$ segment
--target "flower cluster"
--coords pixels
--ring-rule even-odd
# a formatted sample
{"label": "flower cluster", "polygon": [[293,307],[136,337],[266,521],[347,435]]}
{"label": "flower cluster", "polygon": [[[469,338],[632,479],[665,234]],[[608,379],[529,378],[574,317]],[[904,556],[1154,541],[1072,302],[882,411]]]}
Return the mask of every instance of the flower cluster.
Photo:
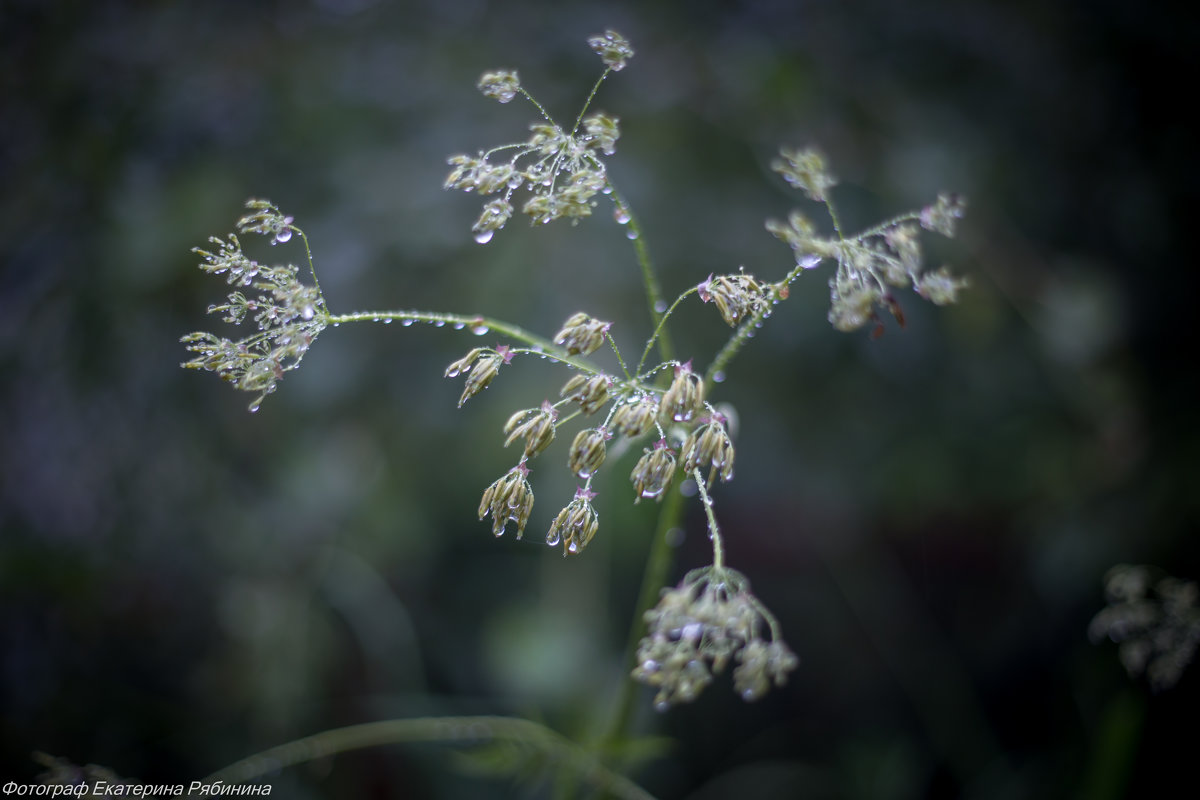
{"label": "flower cluster", "polygon": [[510,348],[499,344],[495,349],[474,348],[465,356],[449,365],[444,373],[444,377],[456,377],[461,374],[469,373],[457,406],[461,407],[467,400],[486,388],[498,374],[500,366],[510,363],[513,356]]}
{"label": "flower cluster", "polygon": [[[222,320],[235,326],[251,319],[258,331],[236,341],[207,332],[192,332],[180,339],[195,356],[180,366],[214,372],[237,388],[257,395],[248,408],[255,412],[285,373],[297,367],[313,342],[327,324],[327,312],[319,287],[302,283],[296,265],[266,266],[246,256],[236,235],[230,233],[226,239],[211,237],[216,252],[194,248],[203,258],[199,268],[213,274],[224,275],[228,284],[235,287],[224,303],[209,306],[208,312],[223,314]],[[292,217],[285,216],[266,200],[251,200],[246,204],[252,212],[240,220],[236,226],[239,233],[257,233],[271,237],[272,244],[286,242],[299,230],[292,225]],[[248,288],[258,292],[247,295],[243,290]]]}
{"label": "flower cluster", "polygon": [[493,521],[493,533],[497,536],[502,535],[509,520],[517,523],[517,538],[520,539],[532,511],[535,496],[527,479],[529,472],[523,459],[520,463],[494,482],[485,490],[479,507],[478,514],[480,520],[491,514]]}
{"label": "flower cluster", "polygon": [[587,42],[593,51],[600,55],[606,66],[613,71],[621,71],[626,65],[626,61],[634,55],[634,50],[627,40],[618,33],[612,30],[607,30],[603,35],[590,37]]}
{"label": "flower cluster", "polygon": [[[747,579],[736,571],[722,567],[708,567],[689,572],[677,587],[663,589],[659,604],[644,615],[649,631],[639,644],[633,678],[658,690],[653,704],[661,712],[676,703],[693,701],[712,680],[713,674],[720,673],[734,657],[738,663],[733,674],[735,689],[744,700],[751,701],[762,697],[772,685],[781,686],[786,682],[787,674],[798,665],[798,659],[775,633],[775,620],[751,592]],[[770,640],[763,639],[764,627],[770,632]]]}
{"label": "flower cluster", "polygon": [[579,487],[572,501],[557,515],[548,532],[546,540],[548,546],[556,546],[561,542],[564,548],[564,555],[581,552],[593,538],[598,528],[598,516],[590,502],[596,495],[585,487]]}
{"label": "flower cluster", "polygon": [[[837,330],[849,332],[874,322],[876,336],[883,331],[879,311],[886,311],[903,326],[904,315],[892,289],[910,287],[921,297],[941,306],[955,302],[960,291],[968,285],[966,280],[952,276],[945,267],[923,273],[923,258],[916,221],[924,228],[949,237],[954,236],[956,220],[965,213],[965,201],[957,195],[942,193],[934,204],[916,213],[905,215],[851,237],[846,236],[839,230],[834,238],[821,237],[813,223],[802,213],[793,210],[786,223],[770,219],[765,227],[793,250],[798,270],[813,268],[825,258],[837,259],[837,271],[829,281],[831,304],[828,320]],[[827,190],[836,185],[836,181],[826,170],[824,158],[812,150],[785,149],[772,166],[787,182],[832,209]]]}
{"label": "flower cluster", "polygon": [[[553,340],[564,350],[549,353],[543,349],[474,348],[446,368],[445,376],[468,375],[459,405],[488,386],[498,373],[517,353],[534,353],[570,363],[581,370],[563,385],[559,401],[520,410],[511,415],[503,427],[505,447],[523,439],[518,482],[512,471],[487,488],[479,517],[492,513],[499,534],[507,517],[495,499],[515,486],[526,486],[527,462],[545,451],[557,436],[562,406],[575,403],[582,415],[593,415],[609,408],[601,423],[578,431],[571,442],[566,459],[569,472],[586,483],[557,517],[547,540],[566,541],[565,553],[580,553],[596,532],[597,517],[591,507],[591,481],[608,457],[608,443],[615,434],[631,440],[656,431],[659,437],[654,445],[645,449],[630,474],[635,502],[649,498],[661,501],[673,483],[677,469],[709,468],[709,483],[718,476],[725,482],[733,476],[734,449],[725,418],[705,402],[705,381],[688,363],[666,362],[637,377],[618,378],[570,357],[595,351],[605,339],[610,324],[579,311],[568,318]],[[665,369],[674,369],[672,381],[663,389],[645,380]],[[532,492],[520,495],[520,503],[532,505]],[[671,436],[682,453],[681,460],[667,439]],[[568,529],[578,528],[578,535],[567,535]],[[528,510],[519,524],[523,530]]]}
{"label": "flower cluster", "polygon": [[710,276],[696,288],[703,303],[714,302],[724,321],[732,327],[748,316],[765,310],[772,300],[773,288],[764,286],[751,275],[744,272],[729,275]]}
{"label": "flower cluster", "polygon": [[[477,86],[486,95],[506,104],[519,93],[529,97],[545,118],[530,125],[531,133],[527,141],[500,146],[473,156],[462,154],[452,156],[447,162],[453,167],[445,182],[445,188],[499,196],[485,203],[472,229],[477,243],[486,243],[507,224],[514,211],[514,194],[523,187],[528,194],[520,210],[536,224],[566,218],[574,222],[591,215],[597,192],[612,192],[607,180],[607,168],[600,156],[614,155],[620,132],[617,118],[601,113],[584,116],[586,105],[574,128],[568,131],[553,121],[520,85],[517,73],[510,71],[485,72]],[[603,37],[593,37],[588,43],[600,55],[608,68],[605,73],[622,69],[633,52],[626,40],[609,30]],[[493,162],[493,157],[502,153],[506,155]]]}
{"label": "flower cluster", "polygon": [[1120,565],[1110,570],[1105,579],[1108,607],[1099,612],[1090,623],[1089,636],[1095,643],[1107,638],[1119,644],[1119,657],[1130,676],[1145,674],[1154,692],[1164,690],[1176,684],[1200,645],[1200,585],[1167,576],[1154,581],[1150,567]]}

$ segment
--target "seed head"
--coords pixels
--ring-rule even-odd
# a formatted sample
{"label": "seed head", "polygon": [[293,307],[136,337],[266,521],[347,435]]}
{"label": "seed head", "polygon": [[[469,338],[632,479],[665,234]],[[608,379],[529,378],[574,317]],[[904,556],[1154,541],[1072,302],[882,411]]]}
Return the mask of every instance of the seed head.
{"label": "seed head", "polygon": [[640,394],[619,403],[613,415],[610,425],[612,430],[623,435],[631,438],[639,436],[651,429],[658,414],[659,400],[657,396],[652,394]]}
{"label": "seed head", "polygon": [[463,373],[469,373],[458,406],[462,407],[466,400],[483,390],[489,385],[498,373],[500,366],[510,362],[512,355],[505,346],[493,350],[486,350],[482,348],[473,348],[467,355],[448,366],[444,373],[446,377],[455,377]]}
{"label": "seed head", "polygon": [[780,639],[765,640],[762,636],[766,621],[765,610],[751,592],[748,581],[739,573],[731,569],[710,567],[690,572],[677,587],[664,589],[659,604],[644,615],[649,631],[639,644],[633,679],[659,689],[654,701],[656,710],[665,710],[675,703],[693,701],[712,680],[713,673],[721,673],[733,657],[740,663],[734,670],[735,689],[747,701],[758,699],[773,685],[783,685],[789,672],[798,664],[798,660]]}
{"label": "seed head", "polygon": [[957,194],[944,192],[939,194],[936,203],[923,209],[920,216],[921,225],[926,229],[934,231],[948,237],[954,236],[958,219],[964,216],[966,208],[966,199]]}
{"label": "seed head", "polygon": [[967,279],[953,276],[945,266],[937,270],[923,274],[919,279],[917,285],[917,291],[921,296],[937,305],[945,305],[956,302],[960,291],[970,285]]}
{"label": "seed head", "polygon": [[582,312],[578,312],[570,317],[559,331],[554,338],[555,343],[564,347],[569,354],[591,354],[603,344],[605,334],[609,329],[612,323],[595,319]]}
{"label": "seed head", "polygon": [[588,415],[593,414],[608,402],[611,379],[604,375],[594,375],[590,376],[579,374],[572,377],[562,388],[560,395],[578,403],[582,412]]}
{"label": "seed head", "polygon": [[625,67],[628,59],[633,57],[634,51],[628,41],[618,33],[612,30],[608,30],[601,36],[593,36],[588,39],[588,44],[594,52],[600,55],[605,65],[613,71],[620,71]]}
{"label": "seed head", "polygon": [[523,461],[503,476],[491,484],[485,491],[482,497],[478,512],[479,520],[490,514],[493,520],[493,533],[497,536],[502,535],[509,520],[517,523],[517,538],[520,539],[530,516],[534,501],[534,496],[527,478],[529,471]]}
{"label": "seed head", "polygon": [[811,148],[797,149],[784,147],[780,151],[781,158],[772,162],[772,169],[781,174],[787,183],[801,190],[814,201],[824,202],[826,191],[837,184],[837,180],[828,172],[823,155]]}
{"label": "seed head", "polygon": [[727,324],[733,327],[745,317],[765,307],[768,302],[768,291],[753,276],[745,273],[711,276],[698,286],[699,297],[706,303],[712,301]]}
{"label": "seed head", "polygon": [[568,466],[573,473],[584,480],[591,477],[603,463],[606,457],[606,440],[612,436],[604,427],[585,429],[579,432],[574,439],[569,452]]}
{"label": "seed head", "polygon": [[574,498],[556,517],[548,531],[546,541],[549,546],[556,546],[561,542],[564,548],[564,556],[581,552],[593,538],[598,528],[598,516],[589,501],[596,495],[585,487],[579,487]]}
{"label": "seed head", "polygon": [[707,421],[693,429],[686,439],[681,451],[684,470],[689,472],[698,467],[709,466],[708,486],[712,484],[714,477],[719,473],[723,483],[729,481],[733,476],[734,449],[722,416],[715,415]]}
{"label": "seed head", "polygon": [[483,73],[476,86],[485,96],[495,98],[501,103],[508,103],[515,97],[520,88],[518,74],[514,71],[497,71]]}
{"label": "seed head", "polygon": [[635,504],[644,498],[653,498],[660,502],[673,479],[676,465],[674,456],[665,439],[657,442],[653,448],[646,448],[630,476],[635,490]]}
{"label": "seed head", "polygon": [[676,366],[674,380],[661,400],[659,416],[665,420],[679,422],[689,422],[703,406],[704,386],[702,377],[693,372],[690,362]]}
{"label": "seed head", "polygon": [[505,448],[518,438],[524,437],[526,441],[524,451],[526,458],[534,456],[546,448],[554,438],[557,412],[547,401],[539,408],[524,409],[513,414],[502,428],[507,437],[504,444]]}

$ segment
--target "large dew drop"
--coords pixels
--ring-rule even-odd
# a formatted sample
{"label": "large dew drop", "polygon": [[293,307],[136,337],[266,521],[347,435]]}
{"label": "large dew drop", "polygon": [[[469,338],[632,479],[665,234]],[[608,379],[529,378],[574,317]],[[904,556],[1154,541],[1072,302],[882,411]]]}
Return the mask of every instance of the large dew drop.
{"label": "large dew drop", "polygon": [[284,228],[275,233],[274,242],[279,243],[287,243],[292,237],[293,233],[290,228]]}
{"label": "large dew drop", "polygon": [[476,324],[471,327],[471,331],[474,335],[481,336],[487,334],[489,330],[488,326],[481,324]]}
{"label": "large dew drop", "polygon": [[489,230],[478,231],[474,236],[474,240],[480,244],[485,244],[491,241],[494,235],[494,231]]}

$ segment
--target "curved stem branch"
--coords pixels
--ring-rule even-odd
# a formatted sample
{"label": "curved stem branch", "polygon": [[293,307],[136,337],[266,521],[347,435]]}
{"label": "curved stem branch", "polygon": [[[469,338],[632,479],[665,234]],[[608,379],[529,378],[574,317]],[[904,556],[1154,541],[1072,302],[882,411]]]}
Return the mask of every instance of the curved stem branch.
{"label": "curved stem branch", "polygon": [[329,325],[357,322],[370,322],[389,323],[394,321],[430,323],[440,327],[449,324],[458,329],[468,328],[478,336],[493,331],[514,340],[526,343],[536,352],[566,363],[591,374],[599,374],[603,371],[588,360],[571,355],[564,349],[545,338],[505,321],[479,315],[468,315],[415,310],[398,310],[394,311],[364,311],[341,314],[329,314],[326,319]]}
{"label": "curved stem branch", "polygon": [[232,764],[206,777],[205,783],[222,782],[240,784],[287,767],[344,752],[376,746],[423,742],[462,745],[476,745],[492,741],[506,741],[536,747],[579,774],[579,778],[622,798],[633,800],[653,800],[652,796],[628,779],[606,768],[596,756],[545,726],[523,719],[504,717],[480,716],[431,718],[397,719],[357,725],[326,731],[272,748]]}

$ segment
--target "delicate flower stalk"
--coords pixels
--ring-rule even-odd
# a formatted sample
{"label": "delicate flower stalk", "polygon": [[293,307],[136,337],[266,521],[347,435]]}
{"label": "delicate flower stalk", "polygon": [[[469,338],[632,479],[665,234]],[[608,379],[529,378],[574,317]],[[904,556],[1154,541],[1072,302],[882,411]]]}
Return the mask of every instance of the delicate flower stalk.
{"label": "delicate flower stalk", "polygon": [[734,448],[726,427],[724,416],[714,413],[708,420],[699,425],[690,432],[681,449],[684,470],[690,472],[705,465],[710,467],[707,485],[711,486],[715,477],[719,474],[722,482],[727,482],[733,478]]}
{"label": "delicate flower stalk", "polygon": [[557,410],[546,401],[538,409],[524,409],[513,414],[502,428],[507,437],[503,445],[507,447],[518,438],[525,438],[524,454],[526,458],[535,456],[547,447],[554,438],[557,416]]}
{"label": "delicate flower stalk", "polygon": [[702,377],[693,371],[690,362],[676,366],[674,380],[662,398],[660,406],[660,419],[677,422],[690,422],[697,412],[703,407],[704,395],[704,383]]}
{"label": "delicate flower stalk", "polygon": [[676,465],[673,451],[669,448],[665,439],[661,439],[651,448],[646,448],[631,474],[631,478],[635,491],[635,504],[646,498],[652,498],[660,502],[673,481]]}
{"label": "delicate flower stalk", "polygon": [[574,439],[570,448],[568,462],[569,469],[578,477],[585,480],[591,478],[604,462],[606,457],[606,441],[612,437],[605,427],[582,429]]}
{"label": "delicate flower stalk", "polygon": [[560,512],[552,523],[546,537],[547,545],[556,546],[561,542],[564,549],[564,555],[581,553],[598,530],[598,516],[591,504],[591,500],[596,495],[585,486],[577,489],[574,499],[565,507]]}
{"label": "delicate flower stalk", "polygon": [[577,312],[568,319],[554,337],[554,342],[566,349],[569,354],[589,355],[603,345],[605,335],[613,323],[595,319],[582,312]]}
{"label": "delicate flower stalk", "polygon": [[610,378],[602,374],[589,376],[580,374],[572,377],[562,388],[559,396],[578,403],[582,412],[587,415],[593,414],[606,404],[609,399],[609,389],[612,382]]}
{"label": "delicate flower stalk", "polygon": [[478,511],[479,520],[491,514],[493,522],[493,533],[498,537],[504,533],[508,522],[516,522],[517,526],[516,538],[520,539],[531,514],[535,496],[527,479],[529,470],[523,461],[489,486],[484,492]]}

